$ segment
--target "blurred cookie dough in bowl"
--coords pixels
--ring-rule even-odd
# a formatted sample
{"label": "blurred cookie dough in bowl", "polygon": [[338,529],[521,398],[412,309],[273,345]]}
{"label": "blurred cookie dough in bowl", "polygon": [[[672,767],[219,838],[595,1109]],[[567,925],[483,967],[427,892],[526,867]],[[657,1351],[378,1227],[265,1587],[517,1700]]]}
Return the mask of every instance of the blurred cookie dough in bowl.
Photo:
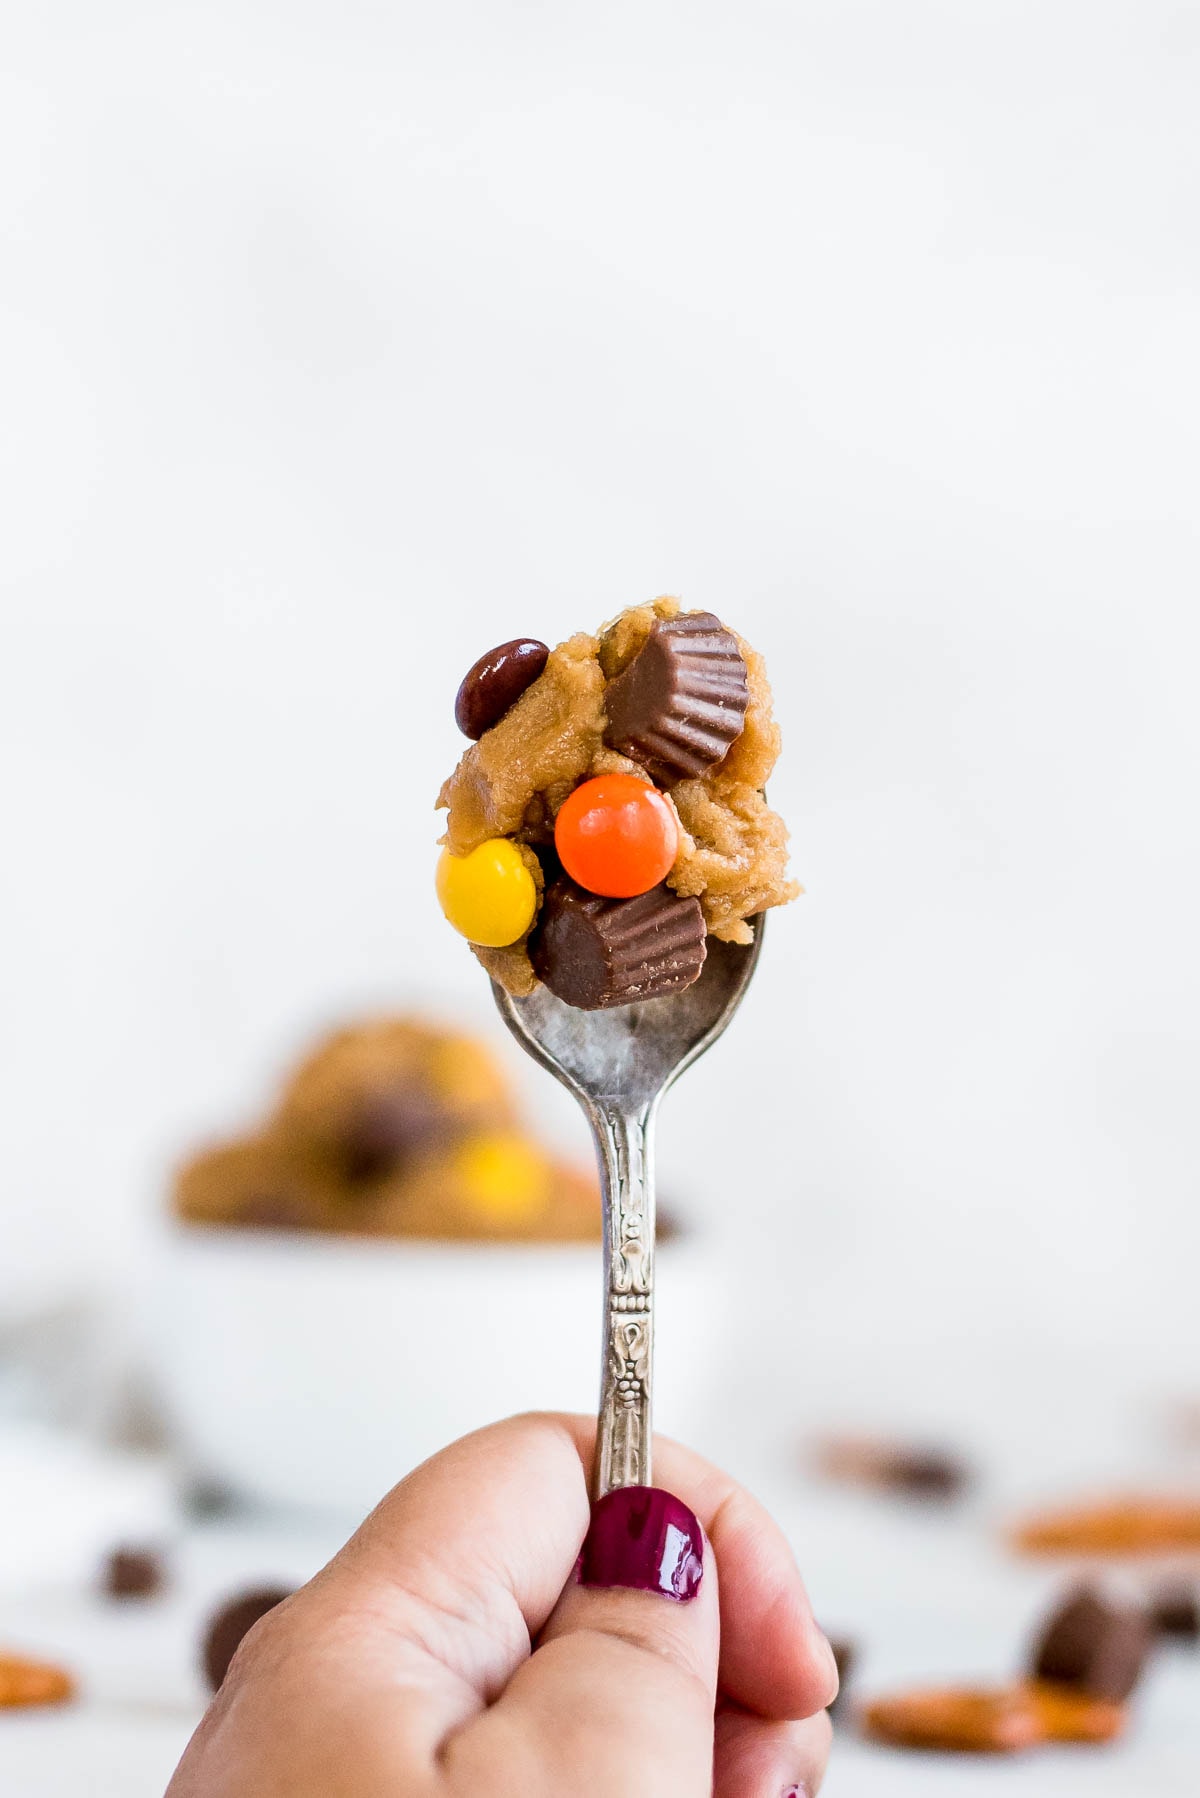
{"label": "blurred cookie dough in bowl", "polygon": [[[563,1162],[522,1124],[505,1071],[482,1043],[419,1018],[387,1017],[360,1022],[323,1041],[295,1070],[261,1130],[196,1154],[178,1170],[154,1307],[154,1356],[169,1429],[189,1475],[242,1501],[361,1513],[421,1459],[464,1432],[503,1415],[530,1408],[594,1409],[597,1381],[595,1318],[602,1296],[599,1192],[594,1175]],[[666,1229],[659,1270],[665,1341],[678,1352],[659,1369],[661,1428],[688,1435],[703,1388],[704,1257],[698,1245]]]}

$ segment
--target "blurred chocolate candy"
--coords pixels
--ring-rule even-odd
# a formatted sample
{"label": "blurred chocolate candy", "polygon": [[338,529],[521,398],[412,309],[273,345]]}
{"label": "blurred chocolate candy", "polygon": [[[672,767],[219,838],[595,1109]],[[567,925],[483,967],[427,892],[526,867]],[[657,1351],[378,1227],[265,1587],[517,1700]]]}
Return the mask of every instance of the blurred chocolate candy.
{"label": "blurred chocolate candy", "polygon": [[196,1475],[190,1478],[185,1486],[185,1496],[189,1517],[199,1521],[222,1518],[236,1508],[236,1498],[230,1487],[216,1478]]}
{"label": "blurred chocolate candy", "polygon": [[847,1692],[849,1681],[857,1659],[857,1645],[845,1637],[829,1637],[830,1644],[834,1657],[839,1680],[839,1690],[834,1702],[829,1708],[829,1715],[836,1716],[841,1708]]}
{"label": "blurred chocolate candy", "polygon": [[679,1214],[672,1202],[659,1200],[656,1205],[655,1237],[658,1243],[672,1242],[678,1240],[683,1231],[679,1218]]}
{"label": "blurred chocolate candy", "polygon": [[567,1004],[586,1010],[615,1007],[680,991],[699,978],[706,956],[706,928],[698,899],[681,899],[662,884],[632,899],[606,899],[585,892],[564,876],[547,889],[538,925],[530,946],[534,970],[547,987]]}
{"label": "blurred chocolate candy", "polygon": [[818,1466],[827,1477],[925,1500],[946,1501],[957,1497],[970,1482],[971,1472],[964,1460],[943,1448],[858,1436],[830,1437],[819,1447]]}
{"label": "blurred chocolate candy", "polygon": [[1152,1595],[1149,1614],[1152,1627],[1157,1636],[1191,1642],[1200,1641],[1200,1587],[1181,1581],[1162,1585]]}
{"label": "blurred chocolate candy", "polygon": [[1034,1679],[1070,1686],[1098,1697],[1119,1701],[1128,1698],[1140,1679],[1151,1644],[1150,1622],[1144,1610],[1114,1602],[1092,1587],[1080,1587],[1070,1595],[1048,1619],[1034,1648],[1031,1669]]}
{"label": "blurred chocolate candy", "polygon": [[604,699],[607,722],[605,743],[643,766],[659,786],[669,786],[685,778],[698,776],[721,761],[743,729],[749,696],[747,668],[733,636],[712,613],[699,613],[656,622],[635,658],[606,688]]}
{"label": "blurred chocolate candy", "polygon": [[345,1177],[352,1182],[365,1182],[397,1171],[414,1153],[448,1133],[452,1123],[448,1106],[415,1083],[385,1091],[364,1094],[354,1107],[343,1128],[340,1147]]}
{"label": "blurred chocolate candy", "polygon": [[291,1589],[274,1586],[242,1592],[228,1599],[213,1615],[207,1627],[202,1646],[202,1664],[210,1688],[214,1693],[219,1688],[242,1641],[256,1623],[291,1595]]}
{"label": "blurred chocolate candy", "polygon": [[496,724],[542,673],[549,656],[548,645],[534,639],[512,639],[493,648],[475,662],[461,683],[455,702],[455,720],[462,733],[476,741]]}
{"label": "blurred chocolate candy", "polygon": [[884,1483],[917,1496],[936,1499],[949,1499],[958,1495],[968,1484],[969,1474],[964,1464],[951,1454],[937,1450],[898,1450],[883,1469]]}
{"label": "blurred chocolate candy", "polygon": [[154,1547],[122,1545],[112,1549],[105,1562],[102,1573],[102,1588],[107,1596],[117,1599],[144,1599],[157,1595],[166,1583],[165,1561],[160,1551]]}

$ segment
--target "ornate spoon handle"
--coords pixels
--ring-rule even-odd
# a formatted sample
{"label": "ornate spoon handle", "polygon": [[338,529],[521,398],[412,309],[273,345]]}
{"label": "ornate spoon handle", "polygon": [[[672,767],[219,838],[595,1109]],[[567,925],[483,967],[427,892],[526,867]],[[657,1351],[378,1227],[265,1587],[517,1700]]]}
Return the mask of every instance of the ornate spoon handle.
{"label": "ornate spoon handle", "polygon": [[651,1400],[654,1231],[653,1128],[658,1102],[679,1076],[721,1035],[741,1000],[757,963],[765,930],[759,918],[752,946],[733,945],[711,938],[701,978],[672,996],[584,1013],[562,1002],[543,985],[521,999],[493,983],[497,1004],[509,1029],[529,1054],[573,1093],[588,1119],[598,1148],[604,1206],[605,1313],[601,1389],[593,1488],[596,1499],[619,1487],[651,1484]]}
{"label": "ornate spoon handle", "polygon": [[618,1101],[600,1100],[587,1107],[596,1141],[600,1164],[604,1217],[605,1314],[600,1403],[592,1495],[597,1500],[617,1487],[651,1484],[653,1319],[653,1278],[655,1219],[653,1132],[656,1102],[626,1109]]}

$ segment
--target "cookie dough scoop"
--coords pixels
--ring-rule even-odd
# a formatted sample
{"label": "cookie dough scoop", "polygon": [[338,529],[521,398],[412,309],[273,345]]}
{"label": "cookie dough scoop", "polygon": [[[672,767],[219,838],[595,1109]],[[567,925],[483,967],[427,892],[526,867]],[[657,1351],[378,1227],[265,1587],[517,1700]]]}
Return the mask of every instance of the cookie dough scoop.
{"label": "cookie dough scoop", "polygon": [[658,1104],[671,1085],[725,1031],[745,993],[761,951],[764,919],[756,919],[752,944],[742,946],[711,939],[700,976],[677,992],[608,1009],[583,1010],[561,999],[543,983],[526,997],[513,996],[493,980],[496,1003],[511,1033],[526,1051],[576,1096],[591,1126],[599,1159],[603,1202],[605,1299],[599,1415],[593,1481],[594,1501],[616,1488],[652,1484],[651,1460],[654,1249],[655,1245],[654,1126]]}

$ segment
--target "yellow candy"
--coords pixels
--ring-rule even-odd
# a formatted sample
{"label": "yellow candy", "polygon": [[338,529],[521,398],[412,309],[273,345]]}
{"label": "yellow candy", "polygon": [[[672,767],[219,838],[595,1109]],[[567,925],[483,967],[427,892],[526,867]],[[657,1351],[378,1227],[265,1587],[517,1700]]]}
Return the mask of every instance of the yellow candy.
{"label": "yellow candy", "polygon": [[480,1218],[497,1227],[529,1222],[543,1211],[549,1199],[549,1168],[543,1156],[528,1142],[515,1133],[478,1136],[465,1142],[456,1155],[455,1165],[466,1203]]}
{"label": "yellow candy", "polygon": [[469,942],[498,949],[514,943],[528,931],[537,909],[537,889],[532,875],[515,843],[500,837],[484,843],[462,858],[444,849],[438,863],[435,888],[446,920]]}

